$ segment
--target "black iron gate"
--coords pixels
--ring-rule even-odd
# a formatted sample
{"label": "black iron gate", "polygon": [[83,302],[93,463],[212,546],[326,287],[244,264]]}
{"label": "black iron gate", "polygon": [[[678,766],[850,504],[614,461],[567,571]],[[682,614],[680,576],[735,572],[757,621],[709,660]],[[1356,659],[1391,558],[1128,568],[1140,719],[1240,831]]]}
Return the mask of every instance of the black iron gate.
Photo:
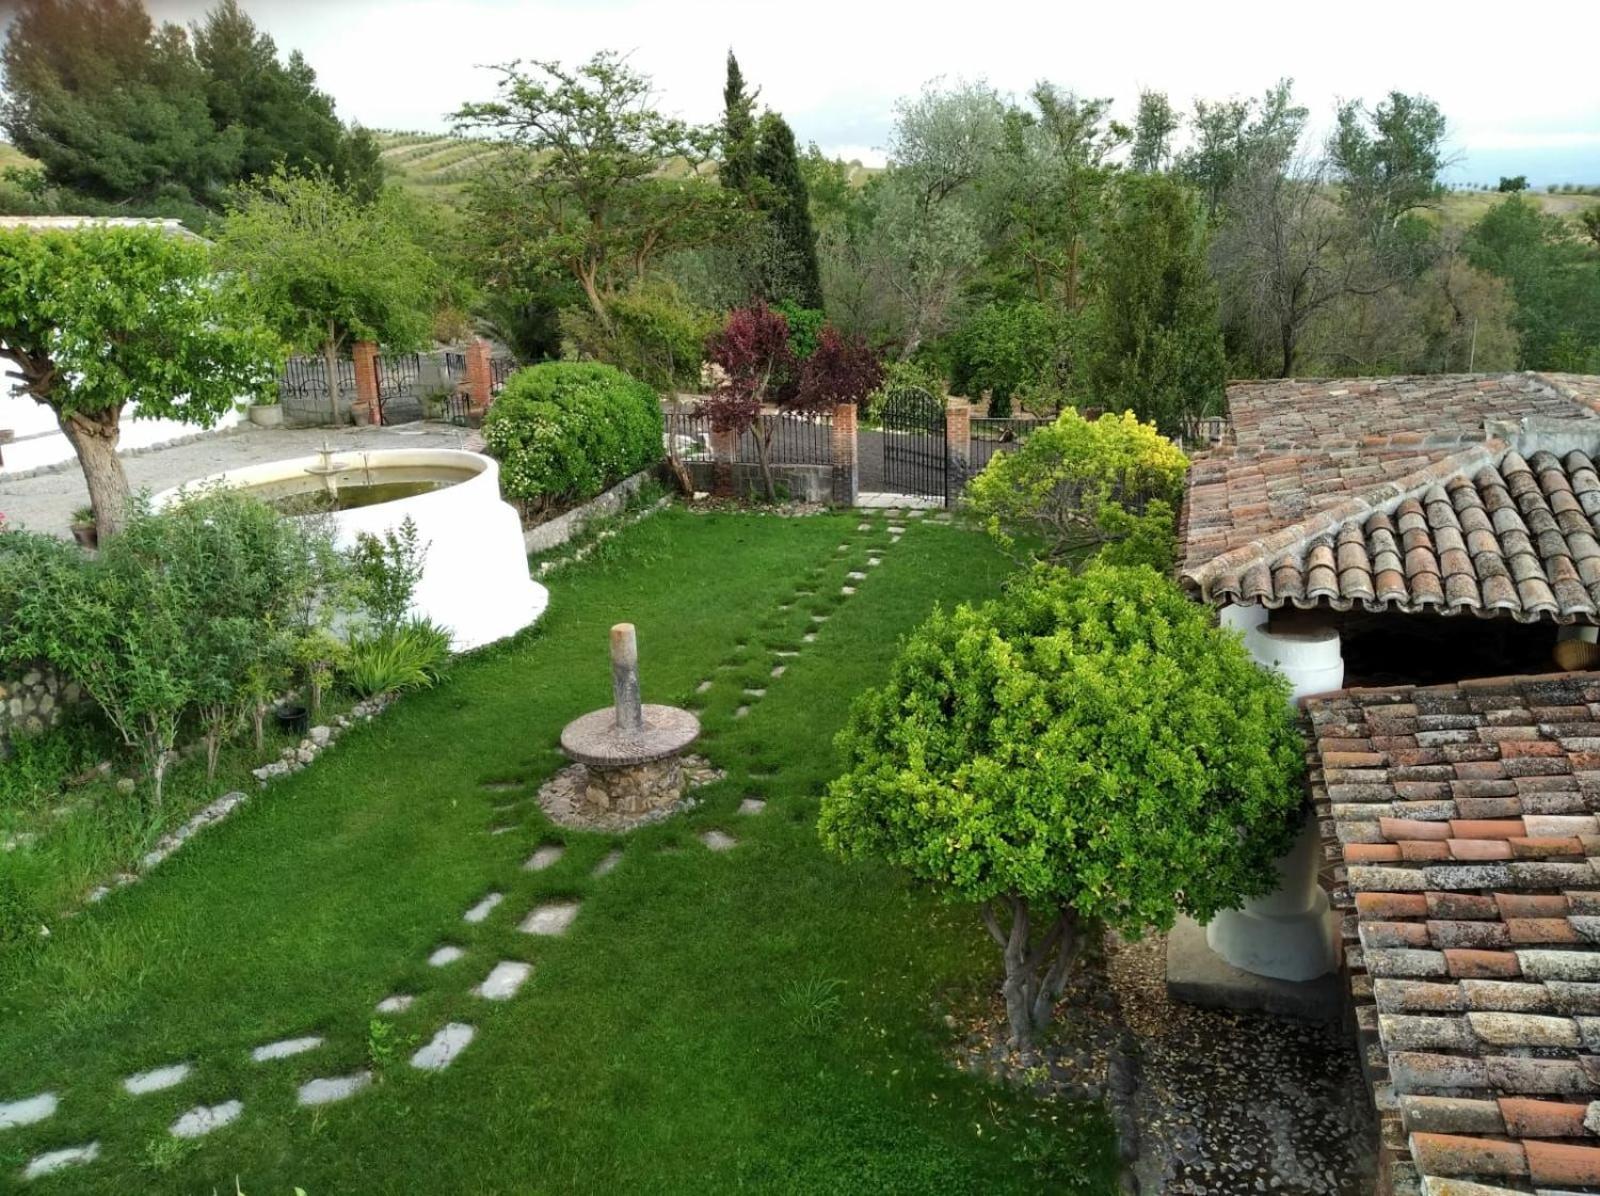
{"label": "black iron gate", "polygon": [[375,366],[380,423],[386,425],[414,422],[423,419],[424,413],[420,385],[421,361],[419,353],[404,354],[381,354],[375,360]]}
{"label": "black iron gate", "polygon": [[949,456],[947,448],[944,404],[928,391],[913,387],[899,387],[888,392],[881,409],[885,492],[934,497],[947,504],[949,497]]}

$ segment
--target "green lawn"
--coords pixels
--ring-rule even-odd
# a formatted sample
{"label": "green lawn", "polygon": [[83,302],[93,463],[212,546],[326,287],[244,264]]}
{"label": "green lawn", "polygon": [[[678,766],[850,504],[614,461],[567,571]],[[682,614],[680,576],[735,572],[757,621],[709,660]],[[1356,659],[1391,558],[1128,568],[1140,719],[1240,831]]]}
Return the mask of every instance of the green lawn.
{"label": "green lawn", "polygon": [[[0,1103],[50,1089],[62,1097],[53,1119],[0,1133],[0,1190],[35,1153],[98,1140],[101,1160],[27,1185],[34,1192],[234,1192],[269,1194],[651,1191],[908,1192],[1113,1191],[1110,1131],[1100,1110],[1042,1106],[957,1073],[944,1063],[943,1005],[993,985],[999,960],[969,911],[943,909],[884,870],[834,862],[815,841],[816,798],[837,766],[831,741],[852,696],[880,677],[901,635],[934,604],[992,594],[1007,566],[977,534],[916,520],[892,547],[882,517],[785,518],[669,511],[634,526],[552,581],[552,606],[536,632],[460,664],[441,688],[409,698],[197,840],[146,881],[59,927],[44,952],[0,969]],[[529,797],[560,761],[555,737],[567,719],[610,700],[605,629],[622,618],[638,624],[646,700],[701,704],[705,753],[730,773],[693,812],[622,837],[556,831]],[[165,1128],[182,1110],[238,1098],[244,1113],[189,1152],[171,1147]],[[478,1036],[448,1070],[428,1076],[405,1065],[412,1050],[448,1021],[471,1023]],[[316,1111],[295,1107],[297,1085],[372,1065],[379,1079],[366,1093]],[[539,898],[580,898],[580,915],[563,938],[528,938],[515,926]],[[532,962],[534,975],[512,1001],[490,1005],[469,992],[498,960]],[[120,1076],[183,1059],[196,1065],[184,1085],[138,1098],[121,1092]],[[418,995],[390,1042],[369,1041],[372,1005],[394,991]],[[249,1047],[307,1033],[326,1037],[324,1047],[274,1064],[251,1064]],[[550,840],[568,848],[557,866],[530,874],[521,861]],[[491,890],[507,898],[482,925],[464,925],[461,913]],[[865,568],[869,546],[885,547],[854,598],[839,594],[848,570]],[[445,941],[467,948],[464,961],[431,969],[425,957]],[[696,836],[713,827],[737,837],[737,848],[714,854]],[[593,865],[621,845],[622,864],[598,879]],[[760,816],[733,812],[748,794],[770,800]],[[742,687],[769,687],[738,720]],[[802,650],[773,680],[776,649]]]}

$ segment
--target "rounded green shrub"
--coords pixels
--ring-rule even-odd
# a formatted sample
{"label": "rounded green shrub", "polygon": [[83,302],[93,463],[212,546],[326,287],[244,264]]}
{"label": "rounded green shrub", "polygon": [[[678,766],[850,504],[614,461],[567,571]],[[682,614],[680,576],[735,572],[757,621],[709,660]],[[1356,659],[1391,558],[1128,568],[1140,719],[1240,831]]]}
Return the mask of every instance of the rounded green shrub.
{"label": "rounded green shrub", "polygon": [[502,493],[532,512],[585,500],[632,474],[658,462],[663,456],[663,416],[654,390],[610,365],[553,361],[514,372],[489,410],[483,429],[488,451],[500,462]]}

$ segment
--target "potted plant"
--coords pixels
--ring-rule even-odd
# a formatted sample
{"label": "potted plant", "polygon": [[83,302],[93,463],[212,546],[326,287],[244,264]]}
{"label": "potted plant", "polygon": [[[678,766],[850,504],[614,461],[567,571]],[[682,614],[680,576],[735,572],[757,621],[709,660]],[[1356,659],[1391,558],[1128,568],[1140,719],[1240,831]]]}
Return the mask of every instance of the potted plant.
{"label": "potted plant", "polygon": [[95,511],[92,505],[86,505],[74,511],[71,517],[70,527],[74,538],[80,546],[89,549],[97,549],[98,541]]}
{"label": "potted plant", "polygon": [[262,427],[281,427],[284,420],[283,408],[279,402],[274,400],[253,403],[246,410],[247,417],[252,424]]}

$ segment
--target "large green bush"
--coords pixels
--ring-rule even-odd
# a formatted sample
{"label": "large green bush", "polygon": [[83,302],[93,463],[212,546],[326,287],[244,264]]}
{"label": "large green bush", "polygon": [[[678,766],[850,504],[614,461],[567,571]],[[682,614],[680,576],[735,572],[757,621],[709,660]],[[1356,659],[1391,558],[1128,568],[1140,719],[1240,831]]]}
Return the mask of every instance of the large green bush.
{"label": "large green bush", "polygon": [[1006,956],[1005,996],[1014,1035],[1024,1043],[1049,1019],[1079,943],[1101,922],[1132,936],[1151,926],[1169,928],[1180,910],[1201,919],[1273,886],[1272,860],[1286,848],[1300,803],[1300,751],[1283,679],[1256,666],[1238,639],[1213,627],[1210,615],[1151,569],[1096,565],[1080,575],[1042,568],[997,601],[934,614],[904,645],[885,685],[860,697],[838,742],[847,766],[823,799],[819,827],[825,844],[843,855],[887,860],[954,901],[975,903]]}
{"label": "large green bush", "polygon": [[559,315],[563,357],[611,364],[662,393],[698,387],[705,340],[717,324],[714,314],[691,303],[668,281],[645,281],[616,296],[609,304],[606,324],[588,306],[571,306]]}
{"label": "large green bush", "polygon": [[611,366],[593,363],[558,362],[529,367],[513,374],[489,411],[483,430],[488,450],[500,462],[502,491],[529,511],[539,511],[591,498],[616,482],[659,461],[663,454],[663,418],[655,391]]}

